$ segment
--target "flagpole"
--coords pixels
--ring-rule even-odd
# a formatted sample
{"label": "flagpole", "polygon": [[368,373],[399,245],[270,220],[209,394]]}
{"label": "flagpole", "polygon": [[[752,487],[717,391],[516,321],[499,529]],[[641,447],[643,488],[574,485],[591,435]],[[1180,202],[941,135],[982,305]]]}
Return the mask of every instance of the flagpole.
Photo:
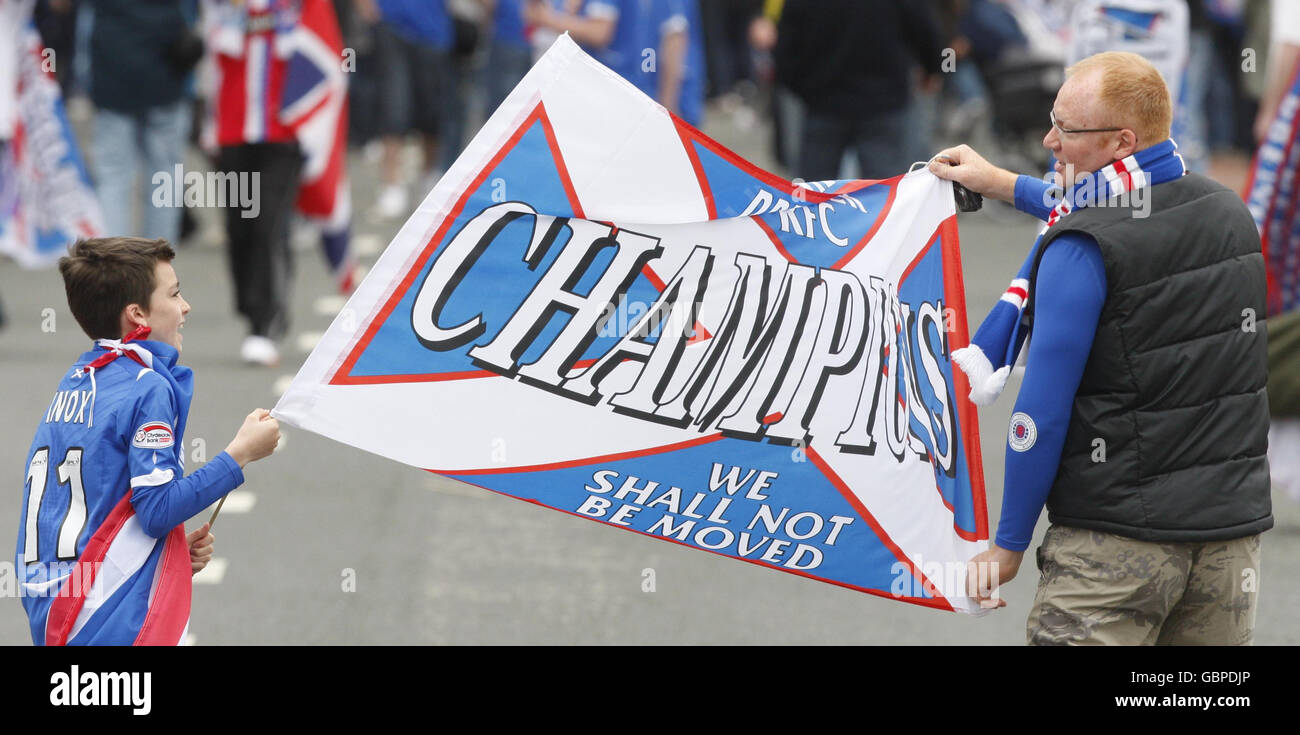
{"label": "flagpole", "polygon": [[229,494],[223,495],[208,522],[209,532],[214,525],[216,519],[228,495]]}

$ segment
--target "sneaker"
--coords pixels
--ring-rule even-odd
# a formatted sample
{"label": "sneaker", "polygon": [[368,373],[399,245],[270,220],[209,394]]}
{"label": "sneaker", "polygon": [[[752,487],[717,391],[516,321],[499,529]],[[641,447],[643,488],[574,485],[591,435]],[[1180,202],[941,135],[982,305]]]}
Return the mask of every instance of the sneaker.
{"label": "sneaker", "polygon": [[391,219],[408,214],[408,202],[406,188],[400,185],[387,185],[382,188],[375,204],[375,211],[378,216],[385,219]]}
{"label": "sneaker", "polygon": [[245,362],[267,367],[273,367],[279,365],[279,353],[273,341],[265,337],[256,335],[249,335],[243,342],[240,349],[241,359]]}

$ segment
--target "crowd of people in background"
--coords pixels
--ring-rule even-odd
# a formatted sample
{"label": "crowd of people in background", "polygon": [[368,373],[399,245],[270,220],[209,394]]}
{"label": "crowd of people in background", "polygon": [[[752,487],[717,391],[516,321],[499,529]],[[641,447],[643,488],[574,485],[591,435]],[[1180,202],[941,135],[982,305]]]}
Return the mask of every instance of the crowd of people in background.
{"label": "crowd of people in background", "polygon": [[[759,159],[792,178],[810,179],[894,177],[952,142],[975,141],[1015,169],[1045,171],[1050,164],[1040,142],[1062,70],[1082,41],[1108,43],[1095,28],[1080,30],[1081,7],[1104,5],[1092,0],[450,0],[328,0],[339,22],[348,81],[348,140],[362,165],[373,166],[380,186],[351,194],[359,212],[377,220],[401,222],[453,161],[471,136],[558,35],[566,32],[587,51],[685,121],[709,132],[762,138],[769,155]],[[271,63],[263,87],[229,86],[231,66],[222,78],[222,39],[211,30],[236,15],[267,26],[231,43],[258,44],[255,36],[291,22],[302,0],[37,0],[32,11],[44,42],[59,58],[56,71],[66,98],[87,97],[94,107],[86,149],[109,233],[184,241],[195,228],[185,209],[151,207],[147,173],[172,170],[185,160],[187,146],[202,147],[214,171],[258,171],[279,194],[253,220],[229,213],[226,219],[238,311],[250,322],[244,357],[250,363],[274,364],[286,326],[284,291],[291,276],[287,242],[295,180],[303,163],[292,138],[271,116],[212,114],[226,94],[226,107],[268,103],[283,93]],[[1267,60],[1268,0],[1171,0],[1153,3],[1158,21],[1120,14],[1107,18],[1121,43],[1142,44],[1176,70],[1170,84],[1180,106],[1175,138],[1191,169],[1206,172],[1239,189],[1259,130],[1256,119]],[[412,149],[418,150],[418,173],[411,173]],[[258,63],[254,53],[238,63]]]}
{"label": "crowd of people in background", "polygon": [[[1025,111],[1027,95],[1045,95],[1055,88],[1050,75],[1025,89],[1032,72],[1067,62],[1072,11],[1088,0],[924,0],[920,2],[769,0],[332,0],[348,47],[356,56],[351,88],[350,142],[357,146],[380,140],[384,184],[397,185],[397,149],[408,135],[418,138],[424,158],[424,184],[449,166],[473,130],[497,105],[559,33],[567,32],[589,52],[691,124],[702,126],[706,104],[728,112],[740,105],[774,123],[773,152],[791,175],[832,177],[857,171],[805,171],[801,162],[833,154],[832,120],[877,119],[887,110],[907,119],[904,147],[891,126],[857,136],[866,144],[884,139],[917,161],[943,142],[967,138],[985,123],[999,136],[1039,130],[1041,110]],[[167,123],[180,128],[195,118],[175,102],[202,99],[202,80],[178,82],[119,49],[124,38],[132,49],[164,48],[185,67],[187,50],[173,34],[178,26],[198,29],[203,5],[293,5],[285,0],[107,0],[38,0],[34,13],[43,38],[63,62],[56,68],[66,94],[86,93],[112,119],[145,95],[166,100]],[[1269,0],[1173,0],[1186,11],[1187,33],[1181,41],[1185,78],[1177,91],[1189,110],[1183,153],[1253,152],[1255,112],[1264,84]],[[403,198],[386,187],[380,194],[380,210],[398,215]],[[143,80],[125,89],[117,86],[123,79]],[[115,199],[105,207],[118,217]],[[802,153],[806,140],[818,150]],[[122,15],[113,6],[133,6]],[[896,165],[878,173],[893,176]],[[110,64],[101,57],[117,52]]]}

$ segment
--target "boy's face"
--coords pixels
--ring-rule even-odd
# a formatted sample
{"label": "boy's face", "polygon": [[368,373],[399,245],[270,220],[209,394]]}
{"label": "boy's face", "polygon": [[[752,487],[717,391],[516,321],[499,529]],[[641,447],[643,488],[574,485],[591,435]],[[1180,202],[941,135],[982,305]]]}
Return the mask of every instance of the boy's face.
{"label": "boy's face", "polygon": [[156,265],[154,274],[155,286],[148,305],[147,324],[152,330],[149,339],[159,341],[173,346],[180,352],[182,345],[181,329],[191,306],[181,297],[178,278],[171,264],[165,261],[159,261]]}

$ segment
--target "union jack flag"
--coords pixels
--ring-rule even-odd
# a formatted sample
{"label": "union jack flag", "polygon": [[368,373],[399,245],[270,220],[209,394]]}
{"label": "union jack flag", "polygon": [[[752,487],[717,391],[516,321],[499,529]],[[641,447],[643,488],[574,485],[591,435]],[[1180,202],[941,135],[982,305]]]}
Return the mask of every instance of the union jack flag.
{"label": "union jack flag", "polygon": [[351,214],[350,188],[346,170],[346,148],[348,117],[346,73],[344,67],[342,38],[332,5],[328,0],[303,0],[300,22],[296,27],[287,64],[280,118],[294,129],[305,157],[297,208],[301,214],[318,222],[321,228],[323,249],[341,291],[346,294],[352,290],[355,265],[348,249]]}

